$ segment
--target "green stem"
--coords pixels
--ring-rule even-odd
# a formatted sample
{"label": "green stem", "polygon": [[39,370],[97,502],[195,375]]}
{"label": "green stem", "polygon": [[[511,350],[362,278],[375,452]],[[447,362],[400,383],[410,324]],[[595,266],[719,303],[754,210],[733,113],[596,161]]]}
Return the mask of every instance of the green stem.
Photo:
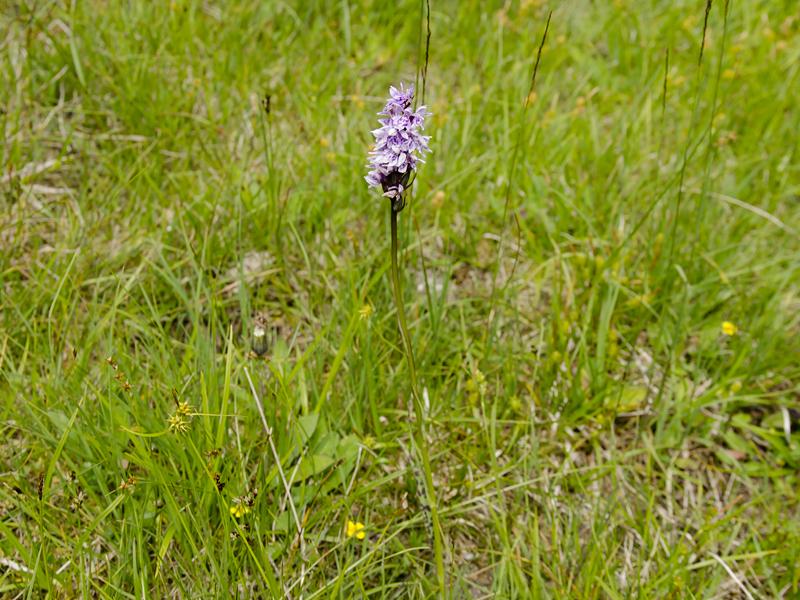
{"label": "green stem", "polygon": [[425,479],[426,497],[430,509],[434,538],[434,551],[439,592],[441,598],[446,598],[445,571],[443,545],[443,537],[438,510],[438,503],[433,482],[430,458],[424,433],[425,429],[425,411],[420,397],[418,393],[416,371],[411,341],[408,330],[403,299],[400,286],[398,263],[398,241],[397,226],[398,212],[393,209],[390,202],[391,224],[391,276],[399,326],[404,350],[409,368],[413,401],[416,419],[416,428],[412,435],[421,460]]}

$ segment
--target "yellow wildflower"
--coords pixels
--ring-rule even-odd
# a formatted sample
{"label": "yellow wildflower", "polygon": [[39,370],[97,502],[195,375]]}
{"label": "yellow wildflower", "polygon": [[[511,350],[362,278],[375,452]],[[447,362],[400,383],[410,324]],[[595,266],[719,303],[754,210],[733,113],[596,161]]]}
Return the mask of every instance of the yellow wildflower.
{"label": "yellow wildflower", "polygon": [[355,537],[360,540],[364,540],[366,536],[364,523],[359,522],[355,522],[351,520],[347,520],[346,532],[347,538]]}
{"label": "yellow wildflower", "polygon": [[236,518],[240,518],[247,514],[251,512],[251,509],[247,506],[241,503],[231,505],[230,510],[230,514]]}
{"label": "yellow wildflower", "polygon": [[721,328],[723,335],[728,336],[733,336],[737,334],[739,330],[737,326],[733,323],[729,321],[723,321]]}

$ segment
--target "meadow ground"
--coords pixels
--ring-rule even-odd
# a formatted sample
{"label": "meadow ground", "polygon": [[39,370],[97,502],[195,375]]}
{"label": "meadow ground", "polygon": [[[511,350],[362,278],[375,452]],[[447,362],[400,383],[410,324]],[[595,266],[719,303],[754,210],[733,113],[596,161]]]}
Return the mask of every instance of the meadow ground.
{"label": "meadow ground", "polygon": [[[417,1],[1,1],[0,12],[0,597],[332,597],[419,598],[438,595],[423,475],[412,442],[410,390],[391,292],[388,205],[363,183],[371,133],[390,84],[421,79],[427,24],[425,4]],[[429,66],[424,85],[433,153],[421,170],[399,224],[404,295],[427,410],[426,439],[444,535],[447,583],[452,598],[795,598],[800,596],[800,395],[800,157],[798,153],[800,26],[796,2],[783,0],[640,2],[431,0]],[[554,10],[532,94],[531,73],[550,8]],[[258,324],[266,331],[263,356],[251,353]]]}

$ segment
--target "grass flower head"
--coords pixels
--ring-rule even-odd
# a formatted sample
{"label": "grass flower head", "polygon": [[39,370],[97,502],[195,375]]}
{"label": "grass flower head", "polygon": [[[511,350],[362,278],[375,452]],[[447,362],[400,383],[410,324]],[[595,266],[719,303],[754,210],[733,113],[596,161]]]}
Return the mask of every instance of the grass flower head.
{"label": "grass flower head", "polygon": [[168,426],[170,431],[174,433],[179,434],[186,433],[189,428],[189,421],[180,413],[176,412],[176,413],[168,418]]}
{"label": "grass flower head", "polygon": [[371,316],[373,314],[374,310],[371,304],[365,303],[359,310],[359,315],[361,320],[368,320]]}

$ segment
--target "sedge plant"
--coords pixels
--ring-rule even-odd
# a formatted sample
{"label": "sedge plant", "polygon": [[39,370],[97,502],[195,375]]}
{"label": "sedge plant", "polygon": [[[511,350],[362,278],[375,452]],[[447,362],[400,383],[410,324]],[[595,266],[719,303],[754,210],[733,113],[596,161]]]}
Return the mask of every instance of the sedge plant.
{"label": "sedge plant", "polygon": [[411,433],[424,475],[425,499],[430,510],[433,533],[433,544],[439,593],[444,598],[446,587],[444,565],[444,552],[443,533],[439,517],[438,504],[433,484],[432,469],[425,434],[426,412],[419,393],[413,349],[409,333],[401,289],[398,262],[398,216],[405,206],[405,195],[413,181],[418,165],[429,150],[429,136],[423,135],[424,121],[429,114],[425,107],[413,108],[414,86],[403,87],[402,83],[399,88],[391,87],[389,97],[383,111],[379,113],[381,126],[372,132],[375,139],[375,145],[369,156],[369,172],[365,179],[370,187],[378,189],[389,202],[391,230],[391,280],[403,350],[408,364],[411,392],[415,414],[415,427],[411,428]]}

